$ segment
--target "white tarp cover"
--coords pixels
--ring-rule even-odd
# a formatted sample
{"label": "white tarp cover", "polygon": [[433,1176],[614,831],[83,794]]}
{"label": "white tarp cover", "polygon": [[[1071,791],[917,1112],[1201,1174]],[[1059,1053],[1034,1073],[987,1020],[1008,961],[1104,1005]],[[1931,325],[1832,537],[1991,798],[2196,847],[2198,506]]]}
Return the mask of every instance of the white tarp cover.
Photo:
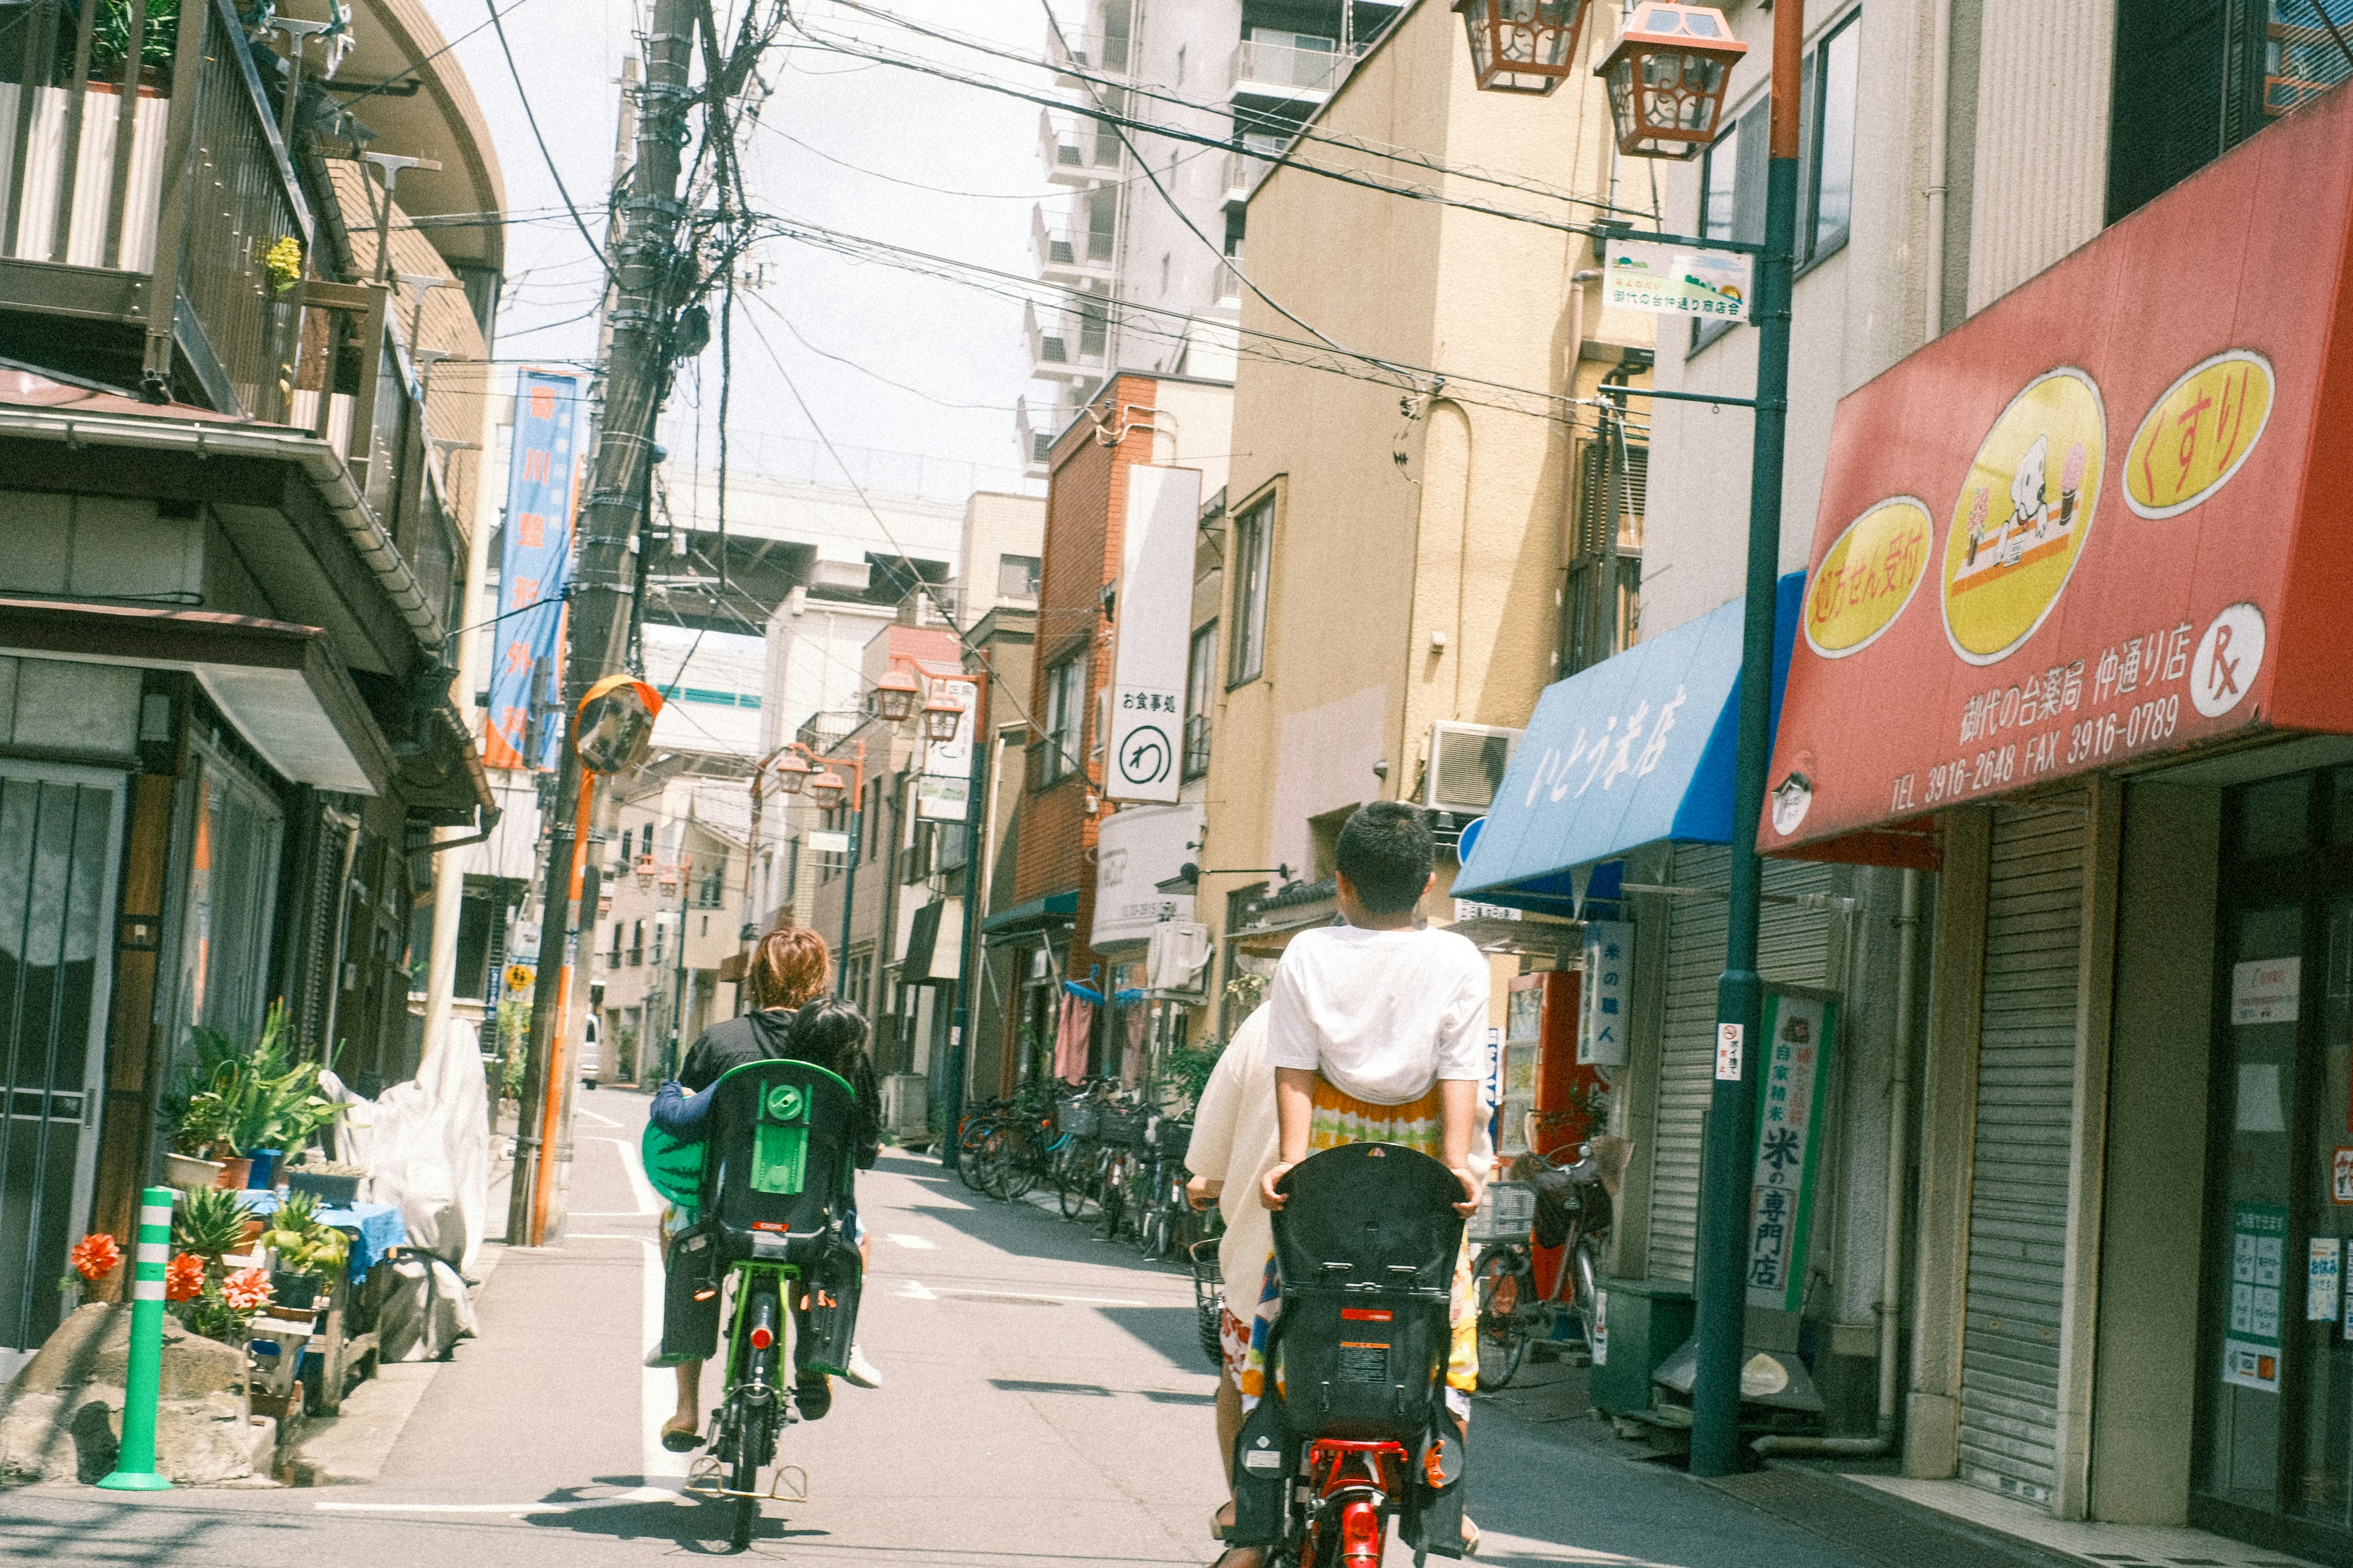
{"label": "white tarp cover", "polygon": [[323,1092],[353,1107],[337,1135],[339,1158],[370,1170],[366,1198],[399,1208],[410,1247],[439,1260],[430,1267],[420,1258],[395,1265],[378,1332],[385,1360],[401,1360],[443,1355],[457,1337],[475,1332],[474,1312],[461,1276],[471,1277],[484,1237],[491,1157],[486,1084],[475,1024],[454,1018],[414,1079],[390,1088],[373,1103],[353,1094],[331,1073],[322,1076]]}

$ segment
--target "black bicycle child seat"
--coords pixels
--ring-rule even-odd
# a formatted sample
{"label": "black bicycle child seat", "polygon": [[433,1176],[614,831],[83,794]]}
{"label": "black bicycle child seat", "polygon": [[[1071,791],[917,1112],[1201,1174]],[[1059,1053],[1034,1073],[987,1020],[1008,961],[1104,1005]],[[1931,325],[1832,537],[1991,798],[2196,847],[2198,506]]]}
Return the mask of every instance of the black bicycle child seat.
{"label": "black bicycle child seat", "polygon": [[1397,1144],[1353,1143],[1319,1152],[1293,1169],[1286,1181],[1287,1205],[1273,1215],[1275,1248],[1282,1282],[1283,1305],[1271,1337],[1269,1362],[1279,1361],[1287,1424],[1298,1435],[1415,1442],[1429,1427],[1449,1349],[1451,1292],[1464,1223],[1451,1206],[1461,1196],[1460,1182],[1439,1161]]}
{"label": "black bicycle child seat", "polygon": [[822,1068],[799,1060],[769,1060],[739,1065],[719,1079],[712,1099],[699,1208],[720,1232],[730,1256],[802,1263],[827,1250],[853,1210],[855,1094],[849,1083]]}

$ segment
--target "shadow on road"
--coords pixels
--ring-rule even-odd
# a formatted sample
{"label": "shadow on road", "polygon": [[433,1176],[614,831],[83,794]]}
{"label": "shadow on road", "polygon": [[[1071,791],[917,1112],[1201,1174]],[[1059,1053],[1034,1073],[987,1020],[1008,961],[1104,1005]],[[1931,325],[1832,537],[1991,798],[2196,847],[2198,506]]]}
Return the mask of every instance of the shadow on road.
{"label": "shadow on road", "polygon": [[[734,1507],[733,1500],[695,1500],[690,1502],[617,1499],[606,1505],[589,1500],[564,1511],[525,1515],[522,1520],[533,1528],[621,1541],[662,1541],[691,1554],[727,1555]],[[814,1528],[794,1528],[783,1513],[789,1505],[780,1500],[767,1503],[753,1534],[753,1542],[787,1542],[827,1537],[830,1532]],[[639,1477],[600,1477],[595,1484],[636,1489]],[[575,1489],[562,1489],[543,1500],[552,1502],[580,1501],[571,1495]]]}

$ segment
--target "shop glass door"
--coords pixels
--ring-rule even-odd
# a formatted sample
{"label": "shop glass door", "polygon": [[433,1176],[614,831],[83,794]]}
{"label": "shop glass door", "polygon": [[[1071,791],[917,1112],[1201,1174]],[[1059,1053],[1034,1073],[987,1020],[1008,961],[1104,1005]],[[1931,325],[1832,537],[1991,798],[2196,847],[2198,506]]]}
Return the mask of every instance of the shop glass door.
{"label": "shop glass door", "polygon": [[2237,792],[2228,819],[2233,852],[2226,868],[2218,1002],[2214,1184],[2209,1215],[2204,1441],[2198,1490],[2218,1502],[2279,1521],[2253,1532],[2276,1538],[2284,1531],[2306,1553],[2351,1542],[2341,1533],[2353,1524],[2353,1298],[2346,1285],[2353,1254],[2353,773],[2273,781]]}

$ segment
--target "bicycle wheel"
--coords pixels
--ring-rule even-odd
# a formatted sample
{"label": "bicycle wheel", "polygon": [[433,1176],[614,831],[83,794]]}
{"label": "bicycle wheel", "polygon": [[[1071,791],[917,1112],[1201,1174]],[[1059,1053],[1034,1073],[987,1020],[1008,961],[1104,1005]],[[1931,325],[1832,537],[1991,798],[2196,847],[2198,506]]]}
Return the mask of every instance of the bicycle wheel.
{"label": "bicycle wheel", "polygon": [[1571,1259],[1572,1279],[1575,1296],[1571,1308],[1581,1324],[1588,1357],[1596,1342],[1597,1311],[1599,1300],[1597,1269],[1590,1238],[1581,1234],[1576,1239]]}
{"label": "bicycle wheel", "polygon": [[959,1134],[958,1175],[969,1190],[982,1191],[978,1165],[978,1154],[991,1124],[984,1119],[976,1117],[968,1119]]}
{"label": "bicycle wheel", "polygon": [[1006,1127],[998,1125],[990,1127],[976,1156],[977,1190],[992,1198],[1003,1199],[1004,1194],[1002,1186],[1010,1136]]}
{"label": "bicycle wheel", "polygon": [[1057,1156],[1054,1172],[1060,1212],[1065,1219],[1075,1219],[1083,1210],[1088,1201],[1088,1162],[1082,1146],[1075,1138],[1066,1144]]}
{"label": "bicycle wheel", "polygon": [[1478,1388],[1482,1393],[1505,1387],[1515,1375],[1526,1352],[1527,1332],[1518,1312],[1526,1282],[1527,1259],[1516,1246],[1508,1242],[1491,1244],[1479,1254],[1473,1265],[1478,1317],[1477,1328]]}
{"label": "bicycle wheel", "polygon": [[747,1550],[761,1511],[757,1478],[766,1438],[767,1408],[745,1402],[736,1422],[737,1445],[730,1469],[729,1489],[735,1493],[730,1542],[734,1551]]}
{"label": "bicycle wheel", "polygon": [[1018,1127],[1009,1131],[1005,1142],[1005,1157],[997,1179],[997,1196],[1010,1202],[1022,1202],[1034,1185],[1038,1176],[1035,1133],[1027,1128]]}

